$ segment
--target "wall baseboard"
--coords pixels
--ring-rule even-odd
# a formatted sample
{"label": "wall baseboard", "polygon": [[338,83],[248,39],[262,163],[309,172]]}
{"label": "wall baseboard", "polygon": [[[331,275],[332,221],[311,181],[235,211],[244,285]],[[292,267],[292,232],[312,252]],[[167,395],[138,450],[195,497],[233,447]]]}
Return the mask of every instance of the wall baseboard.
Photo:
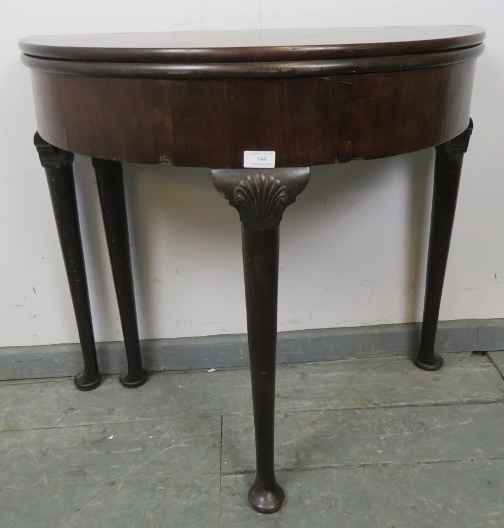
{"label": "wall baseboard", "polygon": [[[420,323],[343,328],[304,330],[278,333],[277,363],[296,363],[358,358],[411,355],[418,347],[420,332]],[[152,371],[241,367],[249,365],[246,334],[184,338],[144,340],[141,344],[145,370]],[[56,344],[39,346],[0,348],[0,380],[7,380],[73,376],[82,370],[82,362],[79,344]],[[441,353],[504,350],[504,319],[468,320],[446,321],[439,323],[435,349]],[[104,342],[97,345],[101,373],[116,374],[124,371],[126,367],[123,342]]]}

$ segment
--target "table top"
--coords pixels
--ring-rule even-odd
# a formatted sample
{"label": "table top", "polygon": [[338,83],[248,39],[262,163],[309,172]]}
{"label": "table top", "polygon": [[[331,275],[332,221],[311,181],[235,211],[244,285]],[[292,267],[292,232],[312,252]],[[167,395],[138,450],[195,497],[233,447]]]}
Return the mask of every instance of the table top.
{"label": "table top", "polygon": [[379,71],[396,71],[438,66],[459,62],[480,55],[483,50],[484,30],[474,26],[440,26],[436,27],[396,27],[297,29],[150,33],[93,34],[87,35],[37,36],[24,38],[19,43],[24,63],[31,68],[56,73],[90,76],[148,78],[186,78],[283,77],[327,74],[368,73]]}
{"label": "table top", "polygon": [[29,37],[20,41],[23,61],[32,71],[38,129],[43,138],[54,145],[73,152],[99,158],[141,163],[168,163],[179,166],[242,168],[246,151],[275,151],[276,167],[296,167],[390,156],[433,146],[453,138],[467,127],[476,59],[483,51],[484,30],[471,26],[442,26],[438,27],[401,27],[222,31],[50,36]]}
{"label": "table top", "polygon": [[50,36],[35,36],[22,39],[19,44],[24,54],[42,58],[86,61],[169,62],[182,60],[188,62],[258,60],[278,60],[283,59],[300,60],[329,58],[368,57],[438,52],[469,47],[480,44],[486,35],[483,29],[473,26],[439,26],[435,27],[396,27],[280,29],[232,31],[213,31],[103,34]]}

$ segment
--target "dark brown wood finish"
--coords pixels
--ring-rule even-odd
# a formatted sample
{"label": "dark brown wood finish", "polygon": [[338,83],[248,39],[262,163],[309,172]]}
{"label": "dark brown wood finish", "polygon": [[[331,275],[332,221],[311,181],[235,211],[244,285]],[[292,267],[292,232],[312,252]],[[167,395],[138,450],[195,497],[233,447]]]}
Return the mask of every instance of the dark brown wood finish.
{"label": "dark brown wood finish", "polygon": [[32,69],[56,74],[79,75],[97,77],[163,79],[214,78],[257,78],[302,77],[330,75],[358,74],[395,71],[402,71],[455,64],[475,58],[483,52],[483,45],[437,53],[380,57],[350,58],[331,60],[309,60],[273,62],[190,63],[184,64],[162,64],[86,62],[45,59],[23,55],[23,62]]}
{"label": "dark brown wood finish", "polygon": [[25,63],[32,69],[39,132],[51,145],[84,155],[137,163],[162,163],[219,168],[242,168],[242,151],[263,143],[276,152],[280,165],[290,167],[383,157],[413,151],[448,141],[467,127],[475,60],[483,50],[484,30],[470,26],[428,28],[357,28],[104,35],[49,37],[30,37],[19,42]]}
{"label": "dark brown wood finish", "polygon": [[242,237],[248,335],[255,434],[256,460],[256,478],[248,493],[249,501],[253,508],[261,513],[273,513],[281,507],[285,497],[284,491],[277,482],[274,470],[274,417],[276,361],[277,311],[279,236],[279,227],[266,231],[258,231],[242,225]]}
{"label": "dark brown wood finish", "polygon": [[279,166],[317,165],[357,159],[372,159],[414,151],[445,142],[463,131],[468,123],[475,60],[459,64],[401,72],[286,79],[165,80],[98,78],[33,72],[36,109],[40,135],[60,148],[84,155],[136,163],[164,163],[216,168],[242,168],[243,150],[275,150]]}
{"label": "dark brown wood finish", "polygon": [[425,370],[437,370],[444,364],[441,356],[435,353],[434,348],[442,292],[454,219],[463,159],[468,147],[473,128],[472,119],[465,131],[455,138],[436,147],[436,154],[433,199],[431,219],[426,286],[422,330],[420,348],[414,359],[416,365]]}
{"label": "dark brown wood finish", "polygon": [[35,36],[22,39],[19,44],[22,51],[27,56],[58,60],[106,63],[125,63],[178,64],[242,62],[255,63],[263,61],[300,61],[330,59],[390,57],[404,55],[437,53],[476,46],[484,40],[485,32],[480,28],[471,26],[397,27],[275,29],[180,32],[97,34],[83,35]]}
{"label": "dark brown wood finish", "polygon": [[137,322],[130,254],[129,239],[122,167],[120,162],[93,158],[93,165],[96,175],[109,253],[124,339],[128,368],[126,373],[119,378],[122,385],[128,388],[135,388],[144,384],[147,379],[147,374],[143,368],[142,363]]}
{"label": "dark brown wood finish", "polygon": [[60,242],[61,246],[77,324],[84,365],[84,371],[75,377],[74,382],[79,390],[86,391],[94,389],[101,384],[101,376],[98,366],[90,306],[85,266],[79,224],[72,165],[74,157],[73,153],[67,152],[50,145],[37,133],[33,139],[46,174]]}
{"label": "dark brown wood finish", "polygon": [[230,204],[238,210],[242,224],[242,235],[248,335],[255,431],[257,473],[255,481],[249,492],[249,503],[260,513],[273,513],[281,507],[284,499],[284,492],[277,482],[274,473],[274,425],[275,367],[277,332],[278,269],[279,244],[279,226],[283,213],[288,205],[292,204],[308,183],[309,168],[294,169],[238,170],[212,170],[212,176],[214,184],[219,193],[228,200]]}
{"label": "dark brown wood finish", "polygon": [[[109,240],[122,232],[122,251],[108,243],[117,290],[127,283],[131,294],[119,300],[132,322],[135,314],[127,245],[127,229],[119,162],[130,162],[213,168],[214,186],[239,211],[242,224],[244,267],[256,441],[257,475],[248,497],[254,509],[265,513],[277,511],[285,497],[273,474],[276,319],[278,268],[278,228],[283,211],[305,187],[309,171],[298,167],[384,157],[437,146],[434,195],[422,339],[415,363],[428,371],[440,367],[442,362],[433,350],[461,168],[470,133],[467,128],[476,60],[483,50],[484,30],[468,26],[427,28],[358,28],[68,36],[58,37],[30,37],[20,42],[24,63],[31,69],[39,133],[55,152],[73,152],[99,159],[99,183]],[[244,150],[275,150],[277,169],[243,170]],[[74,229],[72,245],[79,245],[79,234]],[[140,361],[138,346],[130,357]],[[138,333],[125,339],[137,344]],[[63,213],[74,217],[75,206]],[[77,294],[86,302],[86,290]]]}

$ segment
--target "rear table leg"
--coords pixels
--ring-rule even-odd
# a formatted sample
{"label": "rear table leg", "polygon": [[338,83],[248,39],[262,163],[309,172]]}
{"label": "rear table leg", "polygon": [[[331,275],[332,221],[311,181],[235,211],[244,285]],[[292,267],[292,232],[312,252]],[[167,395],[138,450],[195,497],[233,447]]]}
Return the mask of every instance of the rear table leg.
{"label": "rear table leg", "polygon": [[96,174],[105,229],[116,294],[118,302],[126,352],[128,369],[127,373],[120,375],[120,383],[127,388],[134,388],[143,385],[147,378],[147,373],[143,368],[139,340],[131,265],[129,240],[122,168],[121,162],[93,158],[93,164]]}
{"label": "rear table leg", "polygon": [[85,267],[79,223],[72,166],[74,155],[50,144],[43,139],[37,132],[33,140],[46,173],[55,218],[69,285],[76,319],[84,364],[84,371],[75,377],[74,382],[78,389],[84,391],[92,390],[100,385],[101,377],[98,366],[90,307]]}

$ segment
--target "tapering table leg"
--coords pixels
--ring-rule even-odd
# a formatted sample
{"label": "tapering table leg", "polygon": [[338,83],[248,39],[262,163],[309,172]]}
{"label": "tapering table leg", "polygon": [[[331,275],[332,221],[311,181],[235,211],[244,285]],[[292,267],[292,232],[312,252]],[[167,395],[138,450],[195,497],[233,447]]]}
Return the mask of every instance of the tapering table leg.
{"label": "tapering table leg", "polygon": [[239,212],[242,225],[243,254],[250,363],[255,431],[256,457],[256,479],[249,492],[249,501],[254,509],[262,513],[273,513],[281,507],[284,499],[284,492],[277,482],[274,471],[274,413],[277,325],[278,262],[279,248],[279,225],[285,208],[295,201],[296,196],[305,188],[309,178],[309,169],[268,169],[259,171],[250,169],[230,170],[212,170],[214,186]]}
{"label": "tapering table leg", "polygon": [[140,347],[132,276],[128,230],[122,167],[120,162],[93,158],[93,164],[96,174],[103,217],[109,253],[124,339],[127,359],[127,373],[120,375],[120,383],[127,388],[134,388],[143,385],[147,378],[147,373],[143,368]]}
{"label": "tapering table leg", "polygon": [[43,139],[37,132],[34,138],[34,143],[39,155],[40,161],[46,173],[52,204],[62,251],[76,319],[81,346],[84,366],[84,371],[76,376],[74,380],[76,387],[83,391],[92,390],[100,385],[101,377],[98,366],[92,322],[82,245],[75,192],[75,186],[72,166],[74,155],[50,144]]}
{"label": "tapering table leg", "polygon": [[441,356],[435,353],[434,349],[442,292],[456,206],[460,178],[464,154],[467,150],[473,127],[472,119],[466,130],[453,139],[436,147],[434,186],[428,257],[426,286],[422,329],[420,347],[414,359],[415,365],[425,370],[437,370],[442,366],[443,360]]}

